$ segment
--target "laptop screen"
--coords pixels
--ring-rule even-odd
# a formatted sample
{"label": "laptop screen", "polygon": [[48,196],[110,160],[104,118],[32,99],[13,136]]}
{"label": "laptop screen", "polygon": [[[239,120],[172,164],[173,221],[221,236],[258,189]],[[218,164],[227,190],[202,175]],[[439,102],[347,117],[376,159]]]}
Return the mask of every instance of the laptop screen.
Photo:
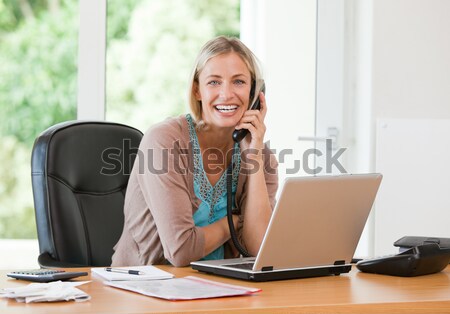
{"label": "laptop screen", "polygon": [[286,179],[282,192],[273,213],[259,252],[255,262],[254,270],[260,270],[264,268],[282,269],[324,266],[346,263],[350,263],[355,251],[371,209],[382,178],[382,174],[361,174],[355,175],[300,177]]}

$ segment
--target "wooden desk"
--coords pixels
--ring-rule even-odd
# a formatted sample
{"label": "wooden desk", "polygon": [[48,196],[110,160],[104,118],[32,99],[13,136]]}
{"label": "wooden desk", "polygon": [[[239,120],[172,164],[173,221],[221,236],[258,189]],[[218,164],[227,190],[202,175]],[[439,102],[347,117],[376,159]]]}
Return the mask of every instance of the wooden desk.
{"label": "wooden desk", "polygon": [[[362,273],[355,269],[346,275],[261,283],[253,283],[202,274],[189,268],[176,268],[164,266],[160,268],[173,273],[177,277],[192,275],[219,281],[261,288],[263,291],[255,295],[249,296],[202,300],[184,301],[165,301],[110,287],[103,286],[99,279],[93,277],[93,282],[79,287],[93,297],[90,301],[78,303],[68,302],[24,304],[12,300],[0,299],[0,314],[17,313],[23,314],[56,313],[181,313],[185,312],[196,313],[358,313],[450,313],[450,265],[444,272],[415,278],[406,278],[385,276]],[[6,278],[5,271],[0,271],[0,288],[24,285],[28,282]],[[79,280],[91,280],[90,276],[79,278]]]}

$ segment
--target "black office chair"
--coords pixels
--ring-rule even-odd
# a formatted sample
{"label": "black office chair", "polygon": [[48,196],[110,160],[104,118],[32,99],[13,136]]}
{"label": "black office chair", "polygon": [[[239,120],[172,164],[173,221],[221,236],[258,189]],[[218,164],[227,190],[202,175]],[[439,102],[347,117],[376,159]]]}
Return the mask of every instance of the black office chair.
{"label": "black office chair", "polygon": [[129,176],[142,136],[139,130],[122,124],[91,121],[68,121],[53,126],[43,132],[35,141],[32,153],[32,181],[36,221],[40,253],[38,260],[40,266],[45,268],[58,267],[106,266],[111,264],[113,249],[121,234],[124,220],[123,211],[124,198]]}

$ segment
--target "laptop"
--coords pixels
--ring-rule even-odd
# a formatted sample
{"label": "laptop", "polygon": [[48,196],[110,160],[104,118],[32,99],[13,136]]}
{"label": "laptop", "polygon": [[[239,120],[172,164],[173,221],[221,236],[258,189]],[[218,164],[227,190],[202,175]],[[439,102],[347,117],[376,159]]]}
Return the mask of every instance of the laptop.
{"label": "laptop", "polygon": [[328,176],[298,177],[286,179],[279,198],[274,210],[259,251],[256,257],[201,261],[191,263],[192,268],[202,272],[229,277],[253,281],[265,281],[335,275],[351,271],[351,261],[368,217],[382,179],[382,174],[367,174]]}

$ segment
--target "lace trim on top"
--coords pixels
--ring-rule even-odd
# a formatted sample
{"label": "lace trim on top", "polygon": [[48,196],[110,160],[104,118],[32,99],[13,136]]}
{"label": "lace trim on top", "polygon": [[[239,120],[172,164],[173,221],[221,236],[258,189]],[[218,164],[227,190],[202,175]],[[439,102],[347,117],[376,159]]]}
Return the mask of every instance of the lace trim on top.
{"label": "lace trim on top", "polygon": [[[200,195],[196,195],[204,202],[207,203],[210,209],[209,218],[210,223],[214,222],[214,211],[219,209],[214,208],[224,193],[226,193],[226,170],[222,175],[217,183],[213,187],[207,177],[203,167],[202,156],[193,120],[189,113],[185,116],[188,122],[190,138],[192,145],[194,161],[194,182],[199,186]],[[235,192],[237,187],[241,159],[240,158],[240,151],[239,144],[235,142],[234,150],[234,154],[232,157],[233,166],[232,177],[232,188]]]}

